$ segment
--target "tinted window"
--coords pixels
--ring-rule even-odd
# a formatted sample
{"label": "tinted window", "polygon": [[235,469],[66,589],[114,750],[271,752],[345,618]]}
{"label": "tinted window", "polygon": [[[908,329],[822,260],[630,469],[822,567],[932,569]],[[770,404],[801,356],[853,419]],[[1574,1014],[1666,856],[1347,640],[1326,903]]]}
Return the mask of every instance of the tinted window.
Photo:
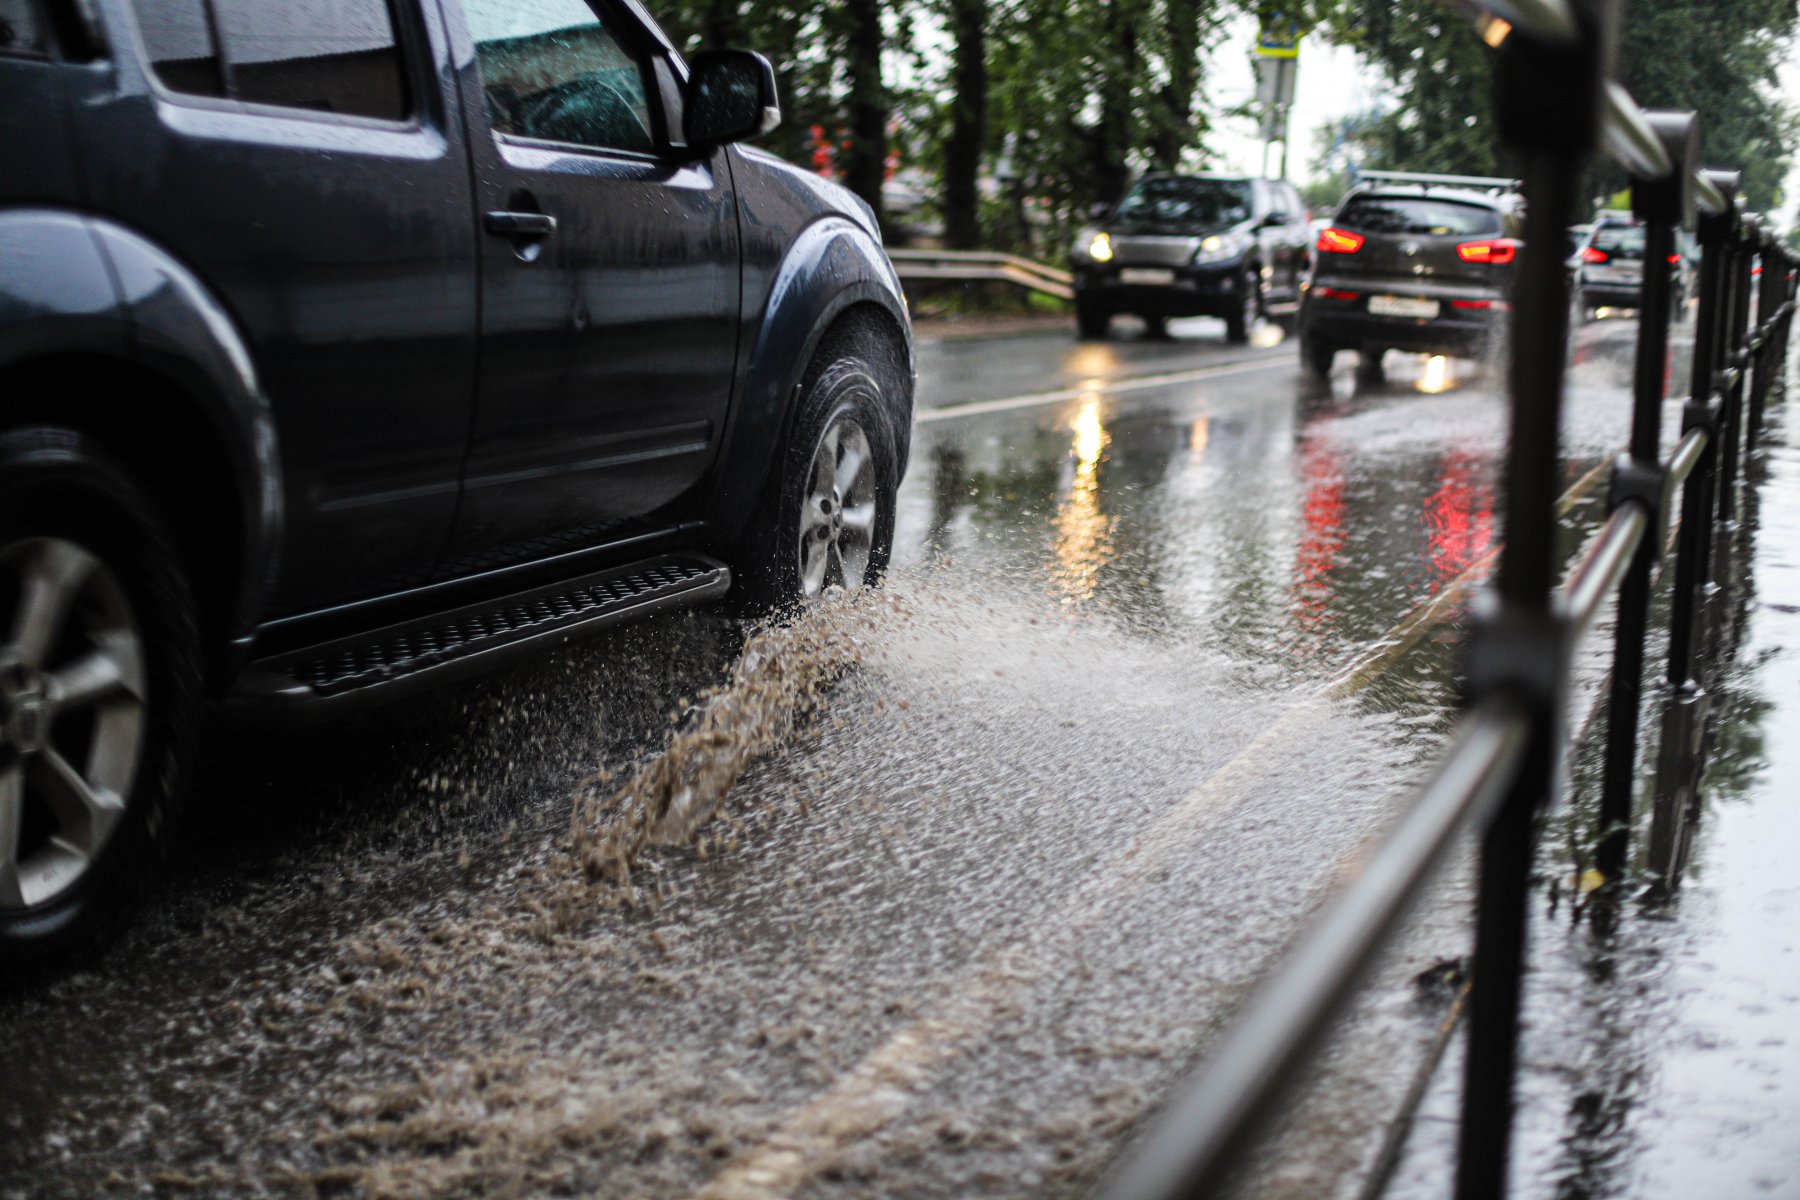
{"label": "tinted window", "polygon": [[1371,196],[1354,198],[1344,205],[1334,220],[1334,225],[1365,232],[1428,235],[1476,235],[1498,233],[1501,229],[1500,214],[1494,209],[1484,206],[1424,197]]}
{"label": "tinted window", "polygon": [[1140,181],[1120,203],[1115,214],[1116,220],[1126,224],[1167,224],[1220,226],[1238,223],[1250,217],[1252,198],[1249,182],[1187,178],[1154,178]]}
{"label": "tinted window", "polygon": [[161,3],[141,3],[136,14],[150,64],[163,84],[174,91],[209,96],[223,96],[223,86],[209,19],[203,0],[165,0]]}
{"label": "tinted window", "polygon": [[392,19],[384,0],[213,0],[220,39],[223,44],[232,94],[241,100],[314,110],[393,119],[406,116],[403,75]]}
{"label": "tinted window", "polygon": [[1642,227],[1612,226],[1603,226],[1595,232],[1592,243],[1595,248],[1606,253],[1612,258],[1630,260],[1641,260],[1644,254],[1645,232]]}
{"label": "tinted window", "polygon": [[36,8],[36,0],[0,0],[0,54],[40,57],[47,55],[48,45],[43,24]]}
{"label": "tinted window", "polygon": [[[172,90],[324,112],[393,119],[407,115],[404,73],[387,0],[211,0],[210,15],[200,0],[140,4],[140,25],[156,74]],[[215,52],[223,47],[222,64]]]}
{"label": "tinted window", "polygon": [[647,153],[656,150],[643,59],[631,53],[615,31],[580,0],[465,0],[465,10],[477,52],[489,122],[497,132],[607,149]]}

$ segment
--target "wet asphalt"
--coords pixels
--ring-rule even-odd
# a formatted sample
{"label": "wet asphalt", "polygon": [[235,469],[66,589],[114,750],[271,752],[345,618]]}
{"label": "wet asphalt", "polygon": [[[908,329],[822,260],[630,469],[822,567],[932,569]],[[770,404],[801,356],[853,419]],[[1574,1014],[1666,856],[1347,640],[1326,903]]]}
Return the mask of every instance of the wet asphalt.
{"label": "wet asphalt", "polygon": [[[345,725],[297,736],[226,730],[211,744],[179,857],[146,916],[101,964],[0,994],[0,1196],[180,1195],[828,1197],[1084,1194],[1380,830],[1443,738],[1455,700],[1454,618],[1497,547],[1495,478],[1505,419],[1495,376],[1477,363],[1390,355],[1385,383],[1359,378],[1348,354],[1327,386],[1305,380],[1276,327],[1235,348],[1199,319],[1154,342],[1121,323],[1111,341],[1079,344],[1066,332],[920,345],[920,413],[886,588],[823,606],[790,629],[758,632],[717,613],[680,614],[609,632],[542,662]],[[1359,1007],[1248,1187],[1262,1195],[1353,1196],[1433,1046],[1454,993],[1437,968],[1467,951],[1454,866]],[[1570,549],[1594,517],[1593,467],[1617,449],[1628,420],[1631,324],[1605,321],[1580,333],[1566,430]]]}

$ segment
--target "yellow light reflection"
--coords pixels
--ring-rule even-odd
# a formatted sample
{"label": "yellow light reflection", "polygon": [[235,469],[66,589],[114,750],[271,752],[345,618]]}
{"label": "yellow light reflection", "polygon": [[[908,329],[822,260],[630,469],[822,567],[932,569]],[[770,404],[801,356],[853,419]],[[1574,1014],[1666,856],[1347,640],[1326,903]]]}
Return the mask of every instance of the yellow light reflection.
{"label": "yellow light reflection", "polygon": [[1115,556],[1112,541],[1113,520],[1100,511],[1098,467],[1110,438],[1101,421],[1099,395],[1092,393],[1083,396],[1080,408],[1072,424],[1072,454],[1077,462],[1074,477],[1056,515],[1054,547],[1056,562],[1051,571],[1068,602],[1078,603],[1094,596],[1100,571]]}
{"label": "yellow light reflection", "polygon": [[1192,422],[1189,432],[1189,450],[1191,458],[1196,462],[1203,461],[1208,446],[1210,431],[1210,416],[1201,416]]}
{"label": "yellow light reflection", "polygon": [[1083,344],[1075,349],[1065,364],[1071,373],[1083,377],[1082,387],[1086,389],[1097,388],[1100,381],[1096,378],[1110,373],[1120,364],[1115,346],[1101,342]]}
{"label": "yellow light reflection", "polygon": [[1484,14],[1479,33],[1485,43],[1492,48],[1498,49],[1510,34],[1513,27],[1511,23],[1500,17]]}
{"label": "yellow light reflection", "polygon": [[1455,380],[1451,371],[1449,358],[1440,355],[1430,357],[1426,364],[1424,373],[1415,386],[1418,391],[1427,394],[1440,394],[1449,390],[1455,385]]}

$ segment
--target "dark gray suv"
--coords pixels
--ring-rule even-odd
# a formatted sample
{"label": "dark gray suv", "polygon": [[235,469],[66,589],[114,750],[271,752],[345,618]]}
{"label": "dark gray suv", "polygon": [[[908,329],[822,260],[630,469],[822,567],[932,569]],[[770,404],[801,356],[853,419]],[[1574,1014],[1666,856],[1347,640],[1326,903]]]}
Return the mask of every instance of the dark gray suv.
{"label": "dark gray suv", "polygon": [[1359,350],[1364,373],[1378,375],[1382,357],[1389,348],[1438,355],[1481,356],[1504,325],[1523,234],[1523,201],[1513,180],[1368,171],[1365,180],[1344,198],[1328,226],[1320,231],[1298,323],[1300,358],[1308,371],[1321,379],[1329,374],[1338,350]]}
{"label": "dark gray suv", "polygon": [[740,592],[766,606],[873,581],[885,565],[911,433],[913,370],[909,318],[869,210],[844,190],[744,145],[779,117],[769,63],[743,51],[682,58],[637,0],[0,0],[0,691],[0,959],[59,954],[96,944],[130,903],[176,825],[203,712],[218,704],[264,720],[334,715],[495,665],[629,616]]}
{"label": "dark gray suv", "polygon": [[1161,334],[1168,317],[1211,316],[1224,319],[1228,341],[1243,342],[1259,317],[1292,312],[1299,295],[1308,238],[1304,211],[1294,187],[1285,181],[1222,176],[1152,174],[1138,181],[1117,204],[1096,214],[1097,222],[1080,233],[1071,251],[1078,332],[1083,338],[1103,338],[1113,314],[1130,313],[1145,319],[1153,334]]}

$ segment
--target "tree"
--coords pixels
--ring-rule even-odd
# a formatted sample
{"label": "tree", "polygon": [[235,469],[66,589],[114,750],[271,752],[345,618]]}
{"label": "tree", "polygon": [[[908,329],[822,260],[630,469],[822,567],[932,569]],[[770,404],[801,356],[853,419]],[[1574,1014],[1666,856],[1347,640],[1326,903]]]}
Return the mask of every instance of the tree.
{"label": "tree", "polygon": [[981,245],[979,173],[987,149],[989,104],[988,93],[987,32],[990,16],[987,0],[947,0],[947,21],[954,43],[951,70],[950,129],[943,148],[943,202],[946,240],[955,248],[974,248]]}

